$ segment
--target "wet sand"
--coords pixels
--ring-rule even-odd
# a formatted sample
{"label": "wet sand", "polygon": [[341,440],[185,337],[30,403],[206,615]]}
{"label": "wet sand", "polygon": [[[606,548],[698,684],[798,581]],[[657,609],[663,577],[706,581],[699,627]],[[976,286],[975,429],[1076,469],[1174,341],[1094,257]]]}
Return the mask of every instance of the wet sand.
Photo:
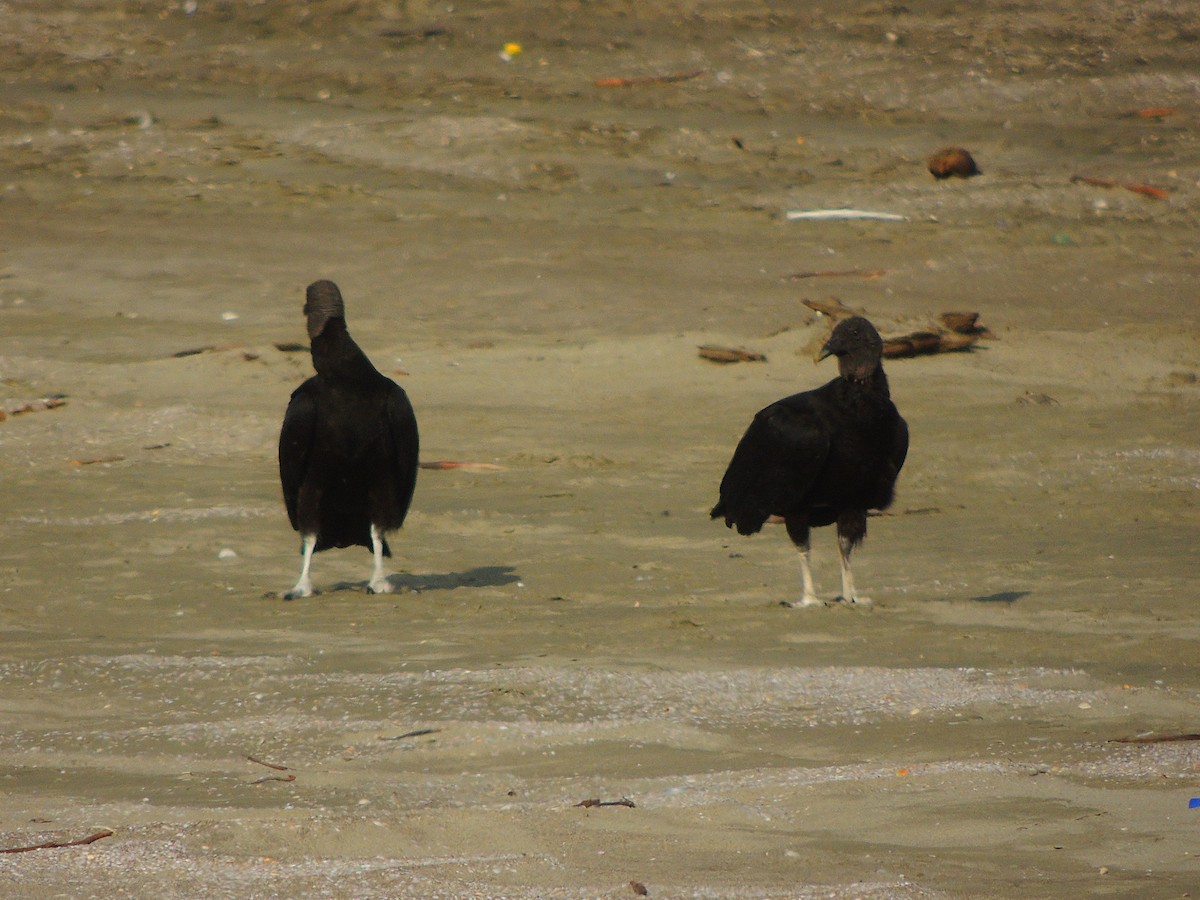
{"label": "wet sand", "polygon": [[[965,17],[944,5],[698,3],[673,6],[389,3],[198,4],[7,4],[1,11],[0,172],[0,537],[0,849],[114,832],[88,845],[4,856],[0,894],[28,897],[636,897],[832,897],[1186,896],[1200,885],[1191,797],[1200,795],[1200,742],[1116,743],[1117,738],[1198,732],[1197,599],[1200,475],[1200,333],[1195,314],[1199,14],[1184,4],[1096,2],[1066,14],[1023,2]],[[746,540],[707,519],[725,463],[755,409],[834,375],[811,358],[830,326],[800,301],[833,299],[866,312],[886,335],[928,326],[943,310],[976,310],[996,336],[971,352],[888,362],[892,392],[914,435],[894,508],[872,521],[854,573],[872,608],[784,608],[800,592],[796,556],[780,527]],[[311,371],[308,356],[275,345],[303,341],[302,288],[321,276],[341,284],[355,338],[410,393],[421,424],[423,458],[492,463],[494,471],[422,471],[410,521],[393,542],[394,595],[366,595],[370,555],[354,549],[316,557],[317,598],[282,602],[300,564],[278,490],[274,447],[289,392]],[[935,183],[923,159],[947,143],[969,147],[984,175]],[[844,207],[901,213],[905,222],[787,222],[787,210]],[[818,593],[839,589],[833,534],[813,539]],[[703,343],[751,347],[768,360],[719,367],[696,356]],[[1167,189],[1167,199],[1070,181],[1077,174]],[[681,81],[604,89],[594,80],[695,74]],[[66,405],[14,415],[23,405],[61,393]],[[790,275],[859,270],[875,277]]]}

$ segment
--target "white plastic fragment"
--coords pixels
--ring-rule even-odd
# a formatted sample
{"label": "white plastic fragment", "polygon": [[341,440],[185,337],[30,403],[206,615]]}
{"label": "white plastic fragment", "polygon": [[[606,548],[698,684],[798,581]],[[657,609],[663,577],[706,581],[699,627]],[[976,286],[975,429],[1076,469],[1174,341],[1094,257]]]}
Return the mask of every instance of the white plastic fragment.
{"label": "white plastic fragment", "polygon": [[900,214],[852,209],[846,208],[839,209],[803,210],[787,211],[786,216],[787,220],[868,220],[891,221],[908,221],[908,217]]}

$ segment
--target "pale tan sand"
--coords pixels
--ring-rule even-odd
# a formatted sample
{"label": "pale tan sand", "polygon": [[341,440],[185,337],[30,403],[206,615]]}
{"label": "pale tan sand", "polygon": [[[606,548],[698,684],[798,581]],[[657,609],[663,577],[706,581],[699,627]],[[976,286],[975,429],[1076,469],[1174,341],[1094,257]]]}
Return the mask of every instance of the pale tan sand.
{"label": "pale tan sand", "polygon": [[[199,3],[191,16],[181,4],[7,3],[0,11],[5,89],[0,108],[0,401],[6,409],[61,392],[67,405],[0,421],[0,849],[114,831],[91,845],[3,856],[0,895],[28,897],[634,897],[633,881],[656,897],[1170,897],[1196,893],[1200,743],[1114,744],[1115,738],[1200,731],[1197,604],[1200,462],[1196,264],[1198,11],[1185,4],[1096,2],[1064,15],[1030,1],[961,18],[950,7],[733,3],[440,6],[432,3]],[[784,609],[799,592],[798,564],[781,528],[744,540],[706,517],[729,453],[756,408],[833,376],[810,359],[829,327],[799,301],[834,297],[867,313],[886,335],[926,326],[943,310],[977,310],[997,336],[974,352],[888,363],[894,396],[914,436],[894,509],[874,519],[854,571],[873,608]],[[497,464],[497,471],[422,471],[410,523],[393,542],[396,595],[366,595],[367,552],[323,553],[313,567],[321,597],[282,603],[299,563],[279,494],[273,453],[284,406],[310,361],[273,345],[303,339],[302,288],[322,276],[342,285],[356,339],[413,397],[425,457]],[[935,184],[923,159],[947,143],[969,146],[985,175]],[[909,222],[785,222],[786,210],[846,207],[899,213]],[[696,357],[701,343],[751,347],[769,361],[721,367]],[[838,591],[833,535],[813,540],[818,592]],[[1169,200],[1069,182],[1078,173],[1170,188]],[[694,71],[680,83],[601,90],[593,80]],[[881,277],[787,280],[792,272],[858,269]],[[1178,107],[1161,119],[1125,115],[1147,106]],[[510,64],[497,57],[506,40],[525,48]]]}

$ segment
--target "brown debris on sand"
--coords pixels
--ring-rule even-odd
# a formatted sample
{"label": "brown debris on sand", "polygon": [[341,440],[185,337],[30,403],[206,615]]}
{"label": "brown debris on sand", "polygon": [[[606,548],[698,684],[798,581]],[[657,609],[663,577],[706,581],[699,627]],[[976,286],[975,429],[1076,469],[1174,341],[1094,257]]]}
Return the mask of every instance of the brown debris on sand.
{"label": "brown debris on sand", "polygon": [[945,328],[954,333],[966,335],[975,335],[982,338],[995,338],[994,334],[987,328],[978,324],[979,312],[946,312],[938,315],[938,320]]}
{"label": "brown debris on sand", "polygon": [[618,800],[604,801],[597,798],[590,798],[573,805],[576,807],[589,808],[597,807],[620,806],[631,808],[636,808],[636,804],[631,800],[627,798],[622,798]]}
{"label": "brown debris on sand", "polygon": [[785,277],[788,281],[816,278],[836,278],[840,277],[853,278],[860,278],[868,280],[873,280],[888,274],[888,269],[849,269],[847,270],[820,270],[795,272]]}
{"label": "brown debris on sand", "polygon": [[963,178],[968,178],[982,174],[970,153],[961,147],[946,147],[932,154],[927,160],[927,168],[934,177],[939,180],[947,179],[953,176]]}
{"label": "brown debris on sand", "polygon": [[970,350],[978,340],[976,336],[940,332],[918,331],[905,335],[884,339],[883,358],[894,359],[910,358],[918,356]]}
{"label": "brown debris on sand", "polygon": [[1119,187],[1129,191],[1154,199],[1164,200],[1169,198],[1171,192],[1165,189],[1137,182],[1123,182],[1116,179],[1083,175],[1072,175],[1070,181],[1074,184],[1084,184],[1090,186],[1110,189]]}
{"label": "brown debris on sand", "polygon": [[66,405],[67,399],[61,395],[56,395],[24,403],[7,410],[0,409],[0,421],[4,421],[9,415],[13,417],[30,413],[56,409]]}
{"label": "brown debris on sand", "polygon": [[766,361],[766,356],[761,353],[740,348],[733,348],[716,345],[703,345],[698,348],[698,354],[701,358],[711,361],[724,364],[740,362],[747,362]]}
{"label": "brown debris on sand", "polygon": [[112,830],[105,829],[81,839],[69,841],[51,841],[32,845],[0,849],[0,853],[20,853],[46,849],[53,849],[87,845],[115,834]]}
{"label": "brown debris on sand", "polygon": [[939,327],[919,330],[907,334],[884,339],[883,357],[890,359],[898,359],[949,352],[970,351],[981,338],[996,338],[991,331],[978,323],[979,314],[975,312],[946,312],[938,316]]}
{"label": "brown debris on sand", "polygon": [[696,78],[704,74],[705,69],[695,69],[686,71],[646,77],[604,77],[595,79],[593,83],[595,87],[604,88],[626,88],[674,83],[686,81]]}
{"label": "brown debris on sand", "polygon": [[1158,735],[1153,734],[1111,739],[1110,742],[1115,743],[1138,744],[1150,744],[1174,742],[1181,742],[1200,741],[1200,733],[1179,733]]}

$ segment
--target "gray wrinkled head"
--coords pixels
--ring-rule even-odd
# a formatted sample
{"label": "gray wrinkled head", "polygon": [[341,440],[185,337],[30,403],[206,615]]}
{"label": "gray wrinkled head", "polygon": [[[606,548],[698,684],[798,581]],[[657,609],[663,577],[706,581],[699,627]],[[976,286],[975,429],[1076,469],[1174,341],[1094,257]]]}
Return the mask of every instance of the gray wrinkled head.
{"label": "gray wrinkled head", "polygon": [[307,319],[307,328],[310,339],[314,339],[322,333],[329,320],[336,318],[345,319],[344,306],[341,294],[336,284],[328,280],[320,280],[309,285],[306,291],[306,300],[304,309]]}
{"label": "gray wrinkled head", "polygon": [[839,322],[823,347],[818,358],[820,360],[832,355],[838,357],[840,374],[844,377],[856,380],[865,380],[874,372],[882,358],[883,342],[875,327],[864,317],[854,316]]}

